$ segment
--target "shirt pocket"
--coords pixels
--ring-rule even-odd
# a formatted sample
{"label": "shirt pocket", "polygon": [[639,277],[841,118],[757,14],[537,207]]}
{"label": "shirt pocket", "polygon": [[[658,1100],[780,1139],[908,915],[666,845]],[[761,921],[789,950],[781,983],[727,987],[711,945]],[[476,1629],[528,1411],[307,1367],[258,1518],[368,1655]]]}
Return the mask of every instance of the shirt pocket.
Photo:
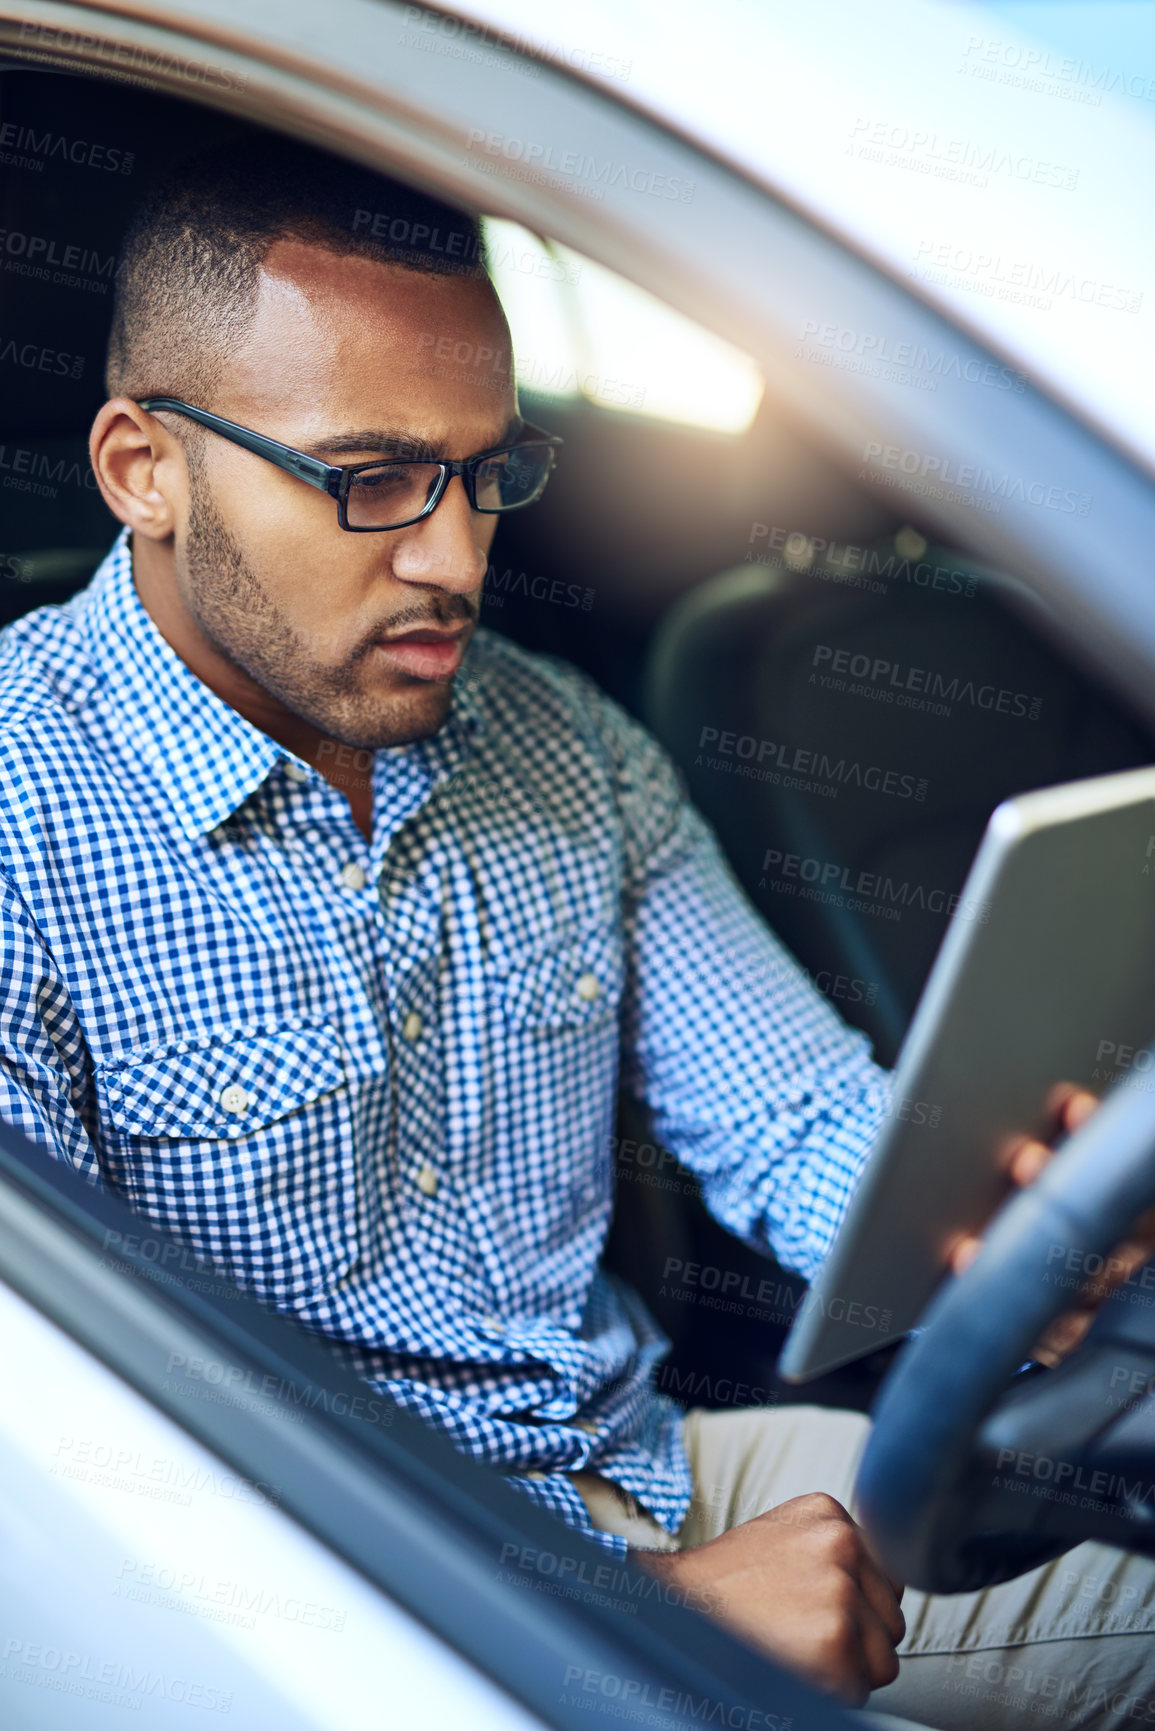
{"label": "shirt pocket", "polygon": [[106,1062],[96,1067],[103,1170],[132,1206],[204,1260],[274,1303],[299,1302],[329,1291],[357,1259],[356,1167],[347,1079],[338,1034],[329,1022],[301,1020],[279,1027],[229,1029]]}
{"label": "shirt pocket", "polygon": [[620,1037],[618,1024],[625,968],[620,934],[611,926],[561,934],[490,978],[495,1023],[490,1072],[494,1115],[492,1193],[512,1262],[532,1272],[535,1290],[557,1295],[558,1303],[572,1302],[574,1269],[600,1252],[612,1199],[612,1143]]}
{"label": "shirt pocket", "polygon": [[622,998],[624,967],[621,939],[617,931],[600,929],[553,939],[539,951],[492,976],[491,991],[502,1019],[508,1027],[529,1034],[602,1026],[616,1019]]}

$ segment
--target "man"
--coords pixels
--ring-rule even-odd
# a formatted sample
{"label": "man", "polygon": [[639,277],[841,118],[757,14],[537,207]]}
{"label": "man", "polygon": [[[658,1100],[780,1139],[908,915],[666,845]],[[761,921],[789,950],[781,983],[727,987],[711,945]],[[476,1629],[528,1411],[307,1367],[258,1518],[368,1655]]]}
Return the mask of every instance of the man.
{"label": "man", "polygon": [[[651,1385],[663,1342],[635,1295],[598,1270],[612,1203],[611,1131],[618,1081],[652,1110],[659,1136],[696,1173],[719,1220],[809,1275],[820,1264],[886,1107],[887,1078],[750,910],[655,743],[581,675],[475,630],[497,515],[533,501],[548,476],[553,448],[518,417],[508,334],[470,223],[452,211],[295,146],[205,157],[159,187],[129,232],[119,272],[105,402],[91,429],[91,458],[104,498],[126,530],[83,595],[11,627],[0,650],[0,912],[3,923],[3,1112],[14,1124],[331,1343],[356,1371],[620,1554],[631,1544],[782,1660],[853,1701],[894,1679],[903,1624],[898,1598],[845,1509],[866,1421],[815,1409],[684,1416]],[[1010,1723],[1006,1708],[950,1691],[957,1653],[1062,1638],[1134,1690],[1148,1678],[1155,1598],[1147,1565],[1111,1558],[1099,1568],[1128,1575],[1137,1634],[1094,1639],[1100,1625],[1051,1571],[983,1597],[968,1619],[919,1595],[894,1704],[941,1724]],[[430,363],[444,337],[461,366]]]}

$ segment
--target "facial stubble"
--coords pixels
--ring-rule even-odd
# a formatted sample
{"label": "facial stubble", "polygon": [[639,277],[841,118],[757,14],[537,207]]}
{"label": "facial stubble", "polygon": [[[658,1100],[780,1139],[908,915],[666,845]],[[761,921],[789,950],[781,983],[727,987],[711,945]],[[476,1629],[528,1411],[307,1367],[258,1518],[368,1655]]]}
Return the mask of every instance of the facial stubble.
{"label": "facial stubble", "polygon": [[242,547],[221,518],[197,457],[189,453],[190,504],[185,547],[188,607],[200,629],[217,650],[295,715],[331,738],[360,749],[374,750],[415,740],[437,732],[449,710],[452,684],[420,680],[409,690],[391,694],[364,688],[364,658],[373,652],[372,641],[363,641],[337,666],[317,661],[272,597]]}

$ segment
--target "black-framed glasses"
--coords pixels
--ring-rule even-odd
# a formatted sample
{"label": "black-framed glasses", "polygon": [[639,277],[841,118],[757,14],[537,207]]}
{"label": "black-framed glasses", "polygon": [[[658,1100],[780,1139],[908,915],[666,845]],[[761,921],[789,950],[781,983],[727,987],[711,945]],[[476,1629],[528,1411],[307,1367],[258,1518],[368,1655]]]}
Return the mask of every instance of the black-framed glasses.
{"label": "black-framed glasses", "polygon": [[340,528],[352,532],[378,532],[406,527],[430,515],[442,498],[451,478],[460,475],[472,509],[483,514],[497,514],[524,508],[540,498],[555,464],[555,451],[563,439],[524,422],[526,437],[461,461],[390,458],[352,465],[336,466],[179,399],[157,396],[138,400],[148,412],[167,410],[180,414],[283,469],[336,499]]}

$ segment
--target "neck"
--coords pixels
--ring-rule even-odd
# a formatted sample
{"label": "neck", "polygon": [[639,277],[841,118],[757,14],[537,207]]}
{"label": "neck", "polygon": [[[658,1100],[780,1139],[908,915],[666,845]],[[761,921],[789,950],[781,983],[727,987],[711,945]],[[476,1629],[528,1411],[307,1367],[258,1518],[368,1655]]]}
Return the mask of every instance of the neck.
{"label": "neck", "polygon": [[356,767],[363,755],[299,717],[234,662],[209,638],[182,602],[175,577],[172,542],[159,543],[133,537],[132,572],[136,592],[149,617],[171,649],[201,682],[257,729],[306,762],[347,797],[355,822],[368,841],[372,832],[372,771]]}

